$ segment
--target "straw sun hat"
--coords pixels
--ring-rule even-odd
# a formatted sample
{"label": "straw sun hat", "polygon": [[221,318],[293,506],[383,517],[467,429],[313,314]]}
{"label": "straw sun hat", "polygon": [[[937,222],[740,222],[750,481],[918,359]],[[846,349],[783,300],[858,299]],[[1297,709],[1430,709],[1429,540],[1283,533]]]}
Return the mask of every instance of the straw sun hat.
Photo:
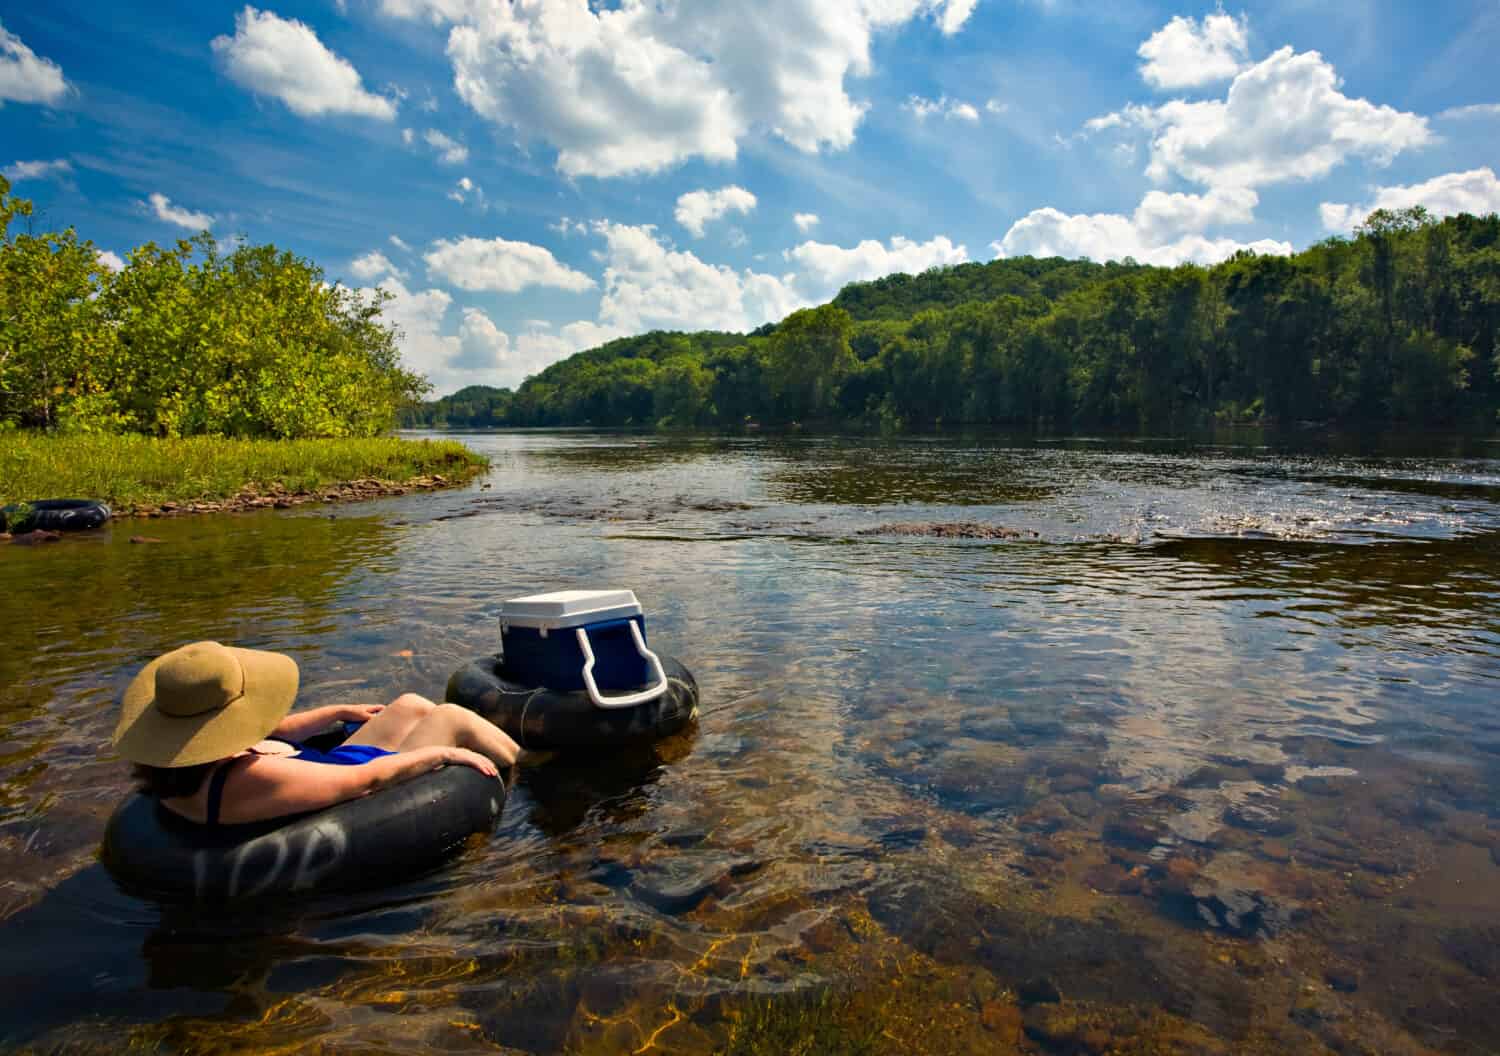
{"label": "straw sun hat", "polygon": [[271,733],[289,711],[298,688],[298,669],[292,658],[273,652],[228,647],[215,642],[195,642],[151,661],[133,680],[123,695],[122,714],[112,740],[120,755],[133,762],[158,767],[190,766],[225,758],[250,747]]}

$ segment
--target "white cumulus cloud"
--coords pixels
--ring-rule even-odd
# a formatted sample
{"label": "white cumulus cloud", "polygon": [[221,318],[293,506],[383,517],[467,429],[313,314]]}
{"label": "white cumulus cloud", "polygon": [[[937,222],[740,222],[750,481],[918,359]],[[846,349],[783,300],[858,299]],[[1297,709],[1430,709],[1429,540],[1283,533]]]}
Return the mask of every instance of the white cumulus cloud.
{"label": "white cumulus cloud", "polygon": [[1114,128],[1127,126],[1132,123],[1126,111],[1116,111],[1087,120],[1084,125],[1085,132],[1099,132]]}
{"label": "white cumulus cloud", "polygon": [[449,191],[446,197],[461,204],[471,204],[482,212],[487,210],[488,205],[482,188],[467,175],[459,179],[455,185],[454,189]]}
{"label": "white cumulus cloud", "polygon": [[556,222],[548,225],[549,229],[565,237],[576,235],[587,235],[590,230],[589,226],[583,221],[564,216]]}
{"label": "white cumulus cloud", "polygon": [[212,40],[211,47],[220,58],[230,78],[253,93],[276,98],[300,116],[313,117],[329,114],[347,114],[389,121],[396,117],[396,106],[390,99],[370,93],[363,86],[361,76],[352,64],[326,48],[312,29],[301,21],[280,19],[277,15],[247,6],[236,17],[236,32],[232,37],[222,35]]}
{"label": "white cumulus cloud", "polygon": [[753,133],[772,134],[804,152],[848,148],[867,107],[849,95],[845,80],[872,73],[871,46],[874,33],[930,16],[944,33],[958,32],[972,12],[976,0],[762,0],[757,4],[625,2],[607,7],[582,0],[382,0],[385,14],[454,23],[446,47],[458,95],[478,114],[527,138],[545,140],[557,150],[557,167],[567,175],[607,177],[659,171],[694,157],[721,162],[736,158],[740,141]]}
{"label": "white cumulus cloud", "polygon": [[1445,174],[1414,185],[1376,188],[1371,201],[1363,205],[1324,202],[1320,204],[1320,215],[1325,228],[1330,231],[1347,233],[1363,222],[1371,213],[1379,209],[1398,210],[1421,205],[1437,218],[1465,213],[1481,216],[1500,211],[1500,182],[1491,168],[1484,167],[1470,171]]}
{"label": "white cumulus cloud", "polygon": [[193,211],[173,204],[169,198],[160,192],[154,192],[148,198],[149,208],[158,219],[195,232],[211,228],[216,219],[207,213]]}
{"label": "white cumulus cloud", "polygon": [[[392,297],[383,307],[382,320],[394,325],[399,332],[398,341],[404,364],[409,368],[425,375],[437,385],[443,378],[448,363],[458,352],[457,338],[442,335],[444,320],[452,301],[452,296],[442,289],[433,288],[421,291],[411,291],[396,274],[370,275],[371,280],[380,279],[379,287]],[[374,292],[370,287],[359,291],[367,296]]]}
{"label": "white cumulus cloud", "polygon": [[801,232],[805,234],[820,223],[820,219],[818,215],[813,213],[795,213],[793,219],[794,223]]}
{"label": "white cumulus cloud", "polygon": [[1485,104],[1474,104],[1446,109],[1437,115],[1440,119],[1451,120],[1456,119],[1460,120],[1467,119],[1500,117],[1500,103],[1487,103]]}
{"label": "white cumulus cloud", "polygon": [[108,250],[99,250],[96,254],[99,263],[110,271],[118,273],[124,269],[126,263],[118,254]]}
{"label": "white cumulus cloud", "polygon": [[478,308],[466,307],[463,311],[458,334],[458,352],[446,363],[451,369],[464,371],[493,370],[503,365],[510,352],[510,340],[508,335],[497,327],[484,311]]}
{"label": "white cumulus cloud", "polygon": [[807,241],[786,252],[786,258],[798,265],[797,286],[814,301],[826,300],[848,283],[870,280],[899,272],[918,274],[930,268],[964,263],[969,259],[965,245],[954,245],[946,236],[937,236],[926,242],[919,243],[902,236],[894,236],[888,246],[875,240],[866,240],[853,247]]}
{"label": "white cumulus cloud", "polygon": [[350,268],[352,275],[363,281],[370,281],[382,275],[393,275],[397,277],[404,277],[402,272],[380,251],[373,250],[352,261]]}
{"label": "white cumulus cloud", "polygon": [[1153,191],[1147,192],[1131,219],[1134,227],[1146,242],[1158,242],[1180,235],[1200,232],[1212,226],[1249,223],[1253,220],[1259,196],[1251,189],[1230,187],[1214,190],[1202,195]]}
{"label": "white cumulus cloud", "polygon": [[953,35],[960,31],[978,4],[978,0],[947,0],[947,2],[939,5],[933,5],[937,11],[940,28],[944,35]]}
{"label": "white cumulus cloud", "polygon": [[9,32],[0,23],[0,103],[7,101],[30,103],[57,104],[67,96],[69,88],[61,69],[55,62],[37,55],[17,36]]}
{"label": "white cumulus cloud", "polygon": [[1145,61],[1141,68],[1142,77],[1153,88],[1168,90],[1198,86],[1228,79],[1236,75],[1247,63],[1249,51],[1247,20],[1243,16],[1238,19],[1221,11],[1206,16],[1199,22],[1190,17],[1176,16],[1140,46],[1137,53]]}
{"label": "white cumulus cloud", "polygon": [[1388,164],[1399,152],[1427,145],[1433,138],[1425,117],[1344,95],[1335,69],[1316,52],[1296,53],[1287,46],[1235,76],[1224,100],[1191,101],[1175,100],[1157,107],[1135,106],[1088,121],[1089,132],[1128,125],[1146,128],[1151,134],[1148,176],[1161,182],[1175,175],[1210,187],[1234,186],[1251,187],[1320,178],[1351,157],[1361,157],[1378,164]]}
{"label": "white cumulus cloud", "polygon": [[674,215],[677,221],[695,237],[702,237],[705,232],[705,225],[732,212],[747,214],[755,208],[757,200],[754,194],[738,186],[732,185],[713,191],[704,189],[685,193],[678,198]]}
{"label": "white cumulus cloud", "polygon": [[777,322],[798,309],[825,301],[847,282],[871,279],[897,271],[919,272],[933,266],[967,261],[966,249],[941,236],[922,244],[897,236],[887,246],[871,240],[851,248],[808,242],[784,254],[799,269],[779,275],[711,264],[688,251],[673,248],[650,225],[627,225],[607,222],[595,223],[594,232],[605,239],[603,289],[597,323],[576,323],[562,329],[561,338],[583,349],[618,336],[659,329],[747,331],[768,322]]}
{"label": "white cumulus cloud", "polygon": [[[473,383],[502,385],[517,383],[525,374],[515,366],[515,348],[508,335],[499,329],[480,308],[464,306],[456,333],[447,330],[446,321],[454,300],[447,291],[437,288],[411,290],[393,269],[384,273],[374,270],[384,258],[377,250],[358,258],[369,265],[363,270],[370,279],[380,279],[379,287],[392,297],[383,308],[383,321],[394,325],[399,333],[398,342],[404,366],[427,377],[437,394],[446,394]],[[359,292],[367,296],[374,292],[367,287]]]}
{"label": "white cumulus cloud", "polygon": [[937,99],[929,99],[913,94],[902,104],[902,108],[913,114],[921,122],[932,116],[940,116],[948,120],[960,120],[976,124],[980,119],[980,113],[972,104],[944,96]]}
{"label": "white cumulus cloud", "polygon": [[690,330],[712,329],[742,331],[781,318],[807,303],[791,287],[787,278],[706,263],[690,252],[672,249],[658,238],[653,228],[601,222],[594,230],[605,239],[604,291],[599,308],[599,329],[591,333],[585,328],[574,330],[570,336],[620,336],[658,328]]}
{"label": "white cumulus cloud", "polygon": [[423,258],[430,272],[464,290],[514,293],[532,286],[552,287],[575,292],[595,287],[593,278],[560,263],[546,248],[529,243],[496,238],[487,240],[468,237],[456,241],[438,240]]}
{"label": "white cumulus cloud", "polygon": [[397,235],[393,234],[389,236],[389,243],[396,248],[404,252],[412,252],[412,247]]}
{"label": "white cumulus cloud", "polygon": [[18,161],[0,171],[12,183],[28,180],[45,180],[57,176],[65,176],[73,172],[71,163],[64,159],[49,161]]}
{"label": "white cumulus cloud", "polygon": [[436,129],[428,129],[424,134],[424,140],[438,152],[439,160],[444,164],[455,165],[464,163],[468,160],[469,152],[467,146],[455,140]]}
{"label": "white cumulus cloud", "polygon": [[1188,262],[1207,265],[1222,261],[1243,248],[1267,255],[1287,255],[1294,251],[1289,243],[1267,239],[1244,243],[1226,237],[1212,238],[1202,232],[1212,225],[1251,222],[1258,199],[1254,191],[1232,187],[1199,195],[1150,191],[1130,217],[1118,214],[1066,214],[1051,207],[1034,210],[1017,222],[991,248],[997,257],[1021,256],[1087,258],[1102,262],[1130,257],[1141,263],[1168,266]]}
{"label": "white cumulus cloud", "polygon": [[473,0],[380,0],[380,11],[387,16],[412,19],[427,18],[435,25],[458,20],[463,17],[475,6]]}

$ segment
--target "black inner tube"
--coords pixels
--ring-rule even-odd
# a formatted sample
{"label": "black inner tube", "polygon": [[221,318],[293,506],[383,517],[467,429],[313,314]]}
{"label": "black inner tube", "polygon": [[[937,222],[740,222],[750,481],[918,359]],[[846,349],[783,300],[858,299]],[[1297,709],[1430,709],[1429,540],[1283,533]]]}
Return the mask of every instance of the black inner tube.
{"label": "black inner tube", "polygon": [[79,531],[96,529],[106,523],[112,515],[109,506],[99,501],[87,499],[53,499],[10,505],[0,508],[0,529],[18,534],[39,530],[56,531]]}
{"label": "black inner tube", "polygon": [[660,739],[681,730],[698,715],[699,691],[693,675],[678,661],[668,656],[660,657],[669,683],[665,694],[644,704],[618,709],[598,708],[585,691],[558,691],[509,681],[499,656],[481,657],[452,674],[444,699],[470,708],[496,724],[526,749],[582,751],[613,750],[624,744]]}
{"label": "black inner tube", "polygon": [[317,812],[272,821],[210,828],[183,819],[144,794],[133,795],[117,809],[107,824],[101,857],[112,875],[127,889],[159,898],[223,901],[310,891],[344,890],[375,886],[434,867],[463,845],[472,834],[492,832],[506,799],[506,785],[467,766],[450,766]]}

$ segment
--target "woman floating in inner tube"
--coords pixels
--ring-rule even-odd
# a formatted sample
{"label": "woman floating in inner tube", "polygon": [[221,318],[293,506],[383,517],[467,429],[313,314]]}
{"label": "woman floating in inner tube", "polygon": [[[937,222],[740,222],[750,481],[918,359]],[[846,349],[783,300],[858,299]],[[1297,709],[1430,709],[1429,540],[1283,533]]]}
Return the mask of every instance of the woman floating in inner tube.
{"label": "woman floating in inner tube", "polygon": [[[467,709],[406,694],[387,706],[331,706],[289,715],[299,682],[296,662],[282,654],[200,642],[177,649],[149,663],[127,688],[113,742],[122,756],[133,763],[144,791],[173,814],[207,827],[263,821],[324,809],[447,765],[468,766],[491,778],[515,762],[519,749],[514,741],[497,727]],[[338,720],[364,722],[353,735],[326,752],[305,746],[300,741]]]}

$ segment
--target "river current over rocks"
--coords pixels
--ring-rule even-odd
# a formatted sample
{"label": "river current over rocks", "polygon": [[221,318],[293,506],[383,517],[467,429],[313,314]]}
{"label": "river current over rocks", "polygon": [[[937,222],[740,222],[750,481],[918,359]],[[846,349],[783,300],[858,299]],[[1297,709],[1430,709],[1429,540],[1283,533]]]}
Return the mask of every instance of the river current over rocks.
{"label": "river current over rocks", "polygon": [[[1500,443],[1435,438],[1371,445],[1310,434],[1230,436],[1202,443],[1104,438],[690,438],[559,432],[465,436],[495,464],[466,489],[326,507],[153,521],[154,546],[131,546],[129,524],[44,547],[0,549],[0,1048],[81,1051],[410,1051],[538,1053],[1029,1052],[1491,1052],[1500,1050],[1500,491]],[[303,706],[441,691],[453,668],[496,647],[499,601],[524,592],[626,586],[641,596],[653,645],[685,661],[703,690],[698,724],[658,746],[590,761],[537,757],[520,767],[498,831],[431,875],[381,891],[219,911],[157,905],[119,891],[95,859],[105,819],[130,786],[125,766],[107,750],[118,694],[145,660],[202,637],[291,653],[302,667]]]}

